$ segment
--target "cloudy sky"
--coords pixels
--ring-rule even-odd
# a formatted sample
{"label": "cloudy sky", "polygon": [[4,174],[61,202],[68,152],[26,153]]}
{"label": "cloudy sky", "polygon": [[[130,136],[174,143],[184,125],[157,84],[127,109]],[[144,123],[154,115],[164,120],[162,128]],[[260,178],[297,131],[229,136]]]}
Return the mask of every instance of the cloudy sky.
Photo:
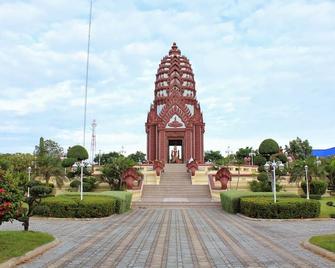
{"label": "cloudy sky", "polygon": [[[211,0],[173,1],[133,0],[93,0],[91,59],[88,98],[87,149],[90,144],[90,124],[93,119],[97,120],[97,149],[106,152],[123,148],[128,153],[146,149],[145,121],[153,96],[155,75],[159,63],[175,40],[181,50],[191,61],[197,85],[198,99],[202,108],[206,125],[205,148],[226,151],[228,146],[233,150],[246,146],[257,148],[262,139],[272,137],[282,145],[298,136],[309,140],[314,148],[327,148],[335,145],[335,1],[293,0],[265,1]],[[40,136],[55,140],[65,147],[82,142],[85,66],[88,23],[89,0],[60,0],[54,1],[32,0],[0,0],[0,152],[32,152]]]}

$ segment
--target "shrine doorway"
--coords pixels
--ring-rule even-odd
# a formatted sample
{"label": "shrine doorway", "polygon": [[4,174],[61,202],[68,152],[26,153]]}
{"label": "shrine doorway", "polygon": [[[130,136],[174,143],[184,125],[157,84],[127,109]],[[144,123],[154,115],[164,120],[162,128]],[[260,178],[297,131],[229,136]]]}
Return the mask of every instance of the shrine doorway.
{"label": "shrine doorway", "polygon": [[168,157],[169,163],[181,163],[185,162],[183,160],[184,155],[183,150],[183,140],[181,139],[171,139],[173,140],[168,140]]}

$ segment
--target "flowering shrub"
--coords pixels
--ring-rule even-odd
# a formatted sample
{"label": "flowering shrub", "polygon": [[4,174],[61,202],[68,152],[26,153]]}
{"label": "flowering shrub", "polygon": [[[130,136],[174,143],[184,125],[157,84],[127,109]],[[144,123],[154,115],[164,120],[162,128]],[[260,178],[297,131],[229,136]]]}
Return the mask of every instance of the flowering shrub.
{"label": "flowering shrub", "polygon": [[0,177],[0,225],[4,222],[10,221],[16,218],[17,216],[17,212],[18,212],[21,205],[22,195],[18,188],[14,183],[9,180]]}

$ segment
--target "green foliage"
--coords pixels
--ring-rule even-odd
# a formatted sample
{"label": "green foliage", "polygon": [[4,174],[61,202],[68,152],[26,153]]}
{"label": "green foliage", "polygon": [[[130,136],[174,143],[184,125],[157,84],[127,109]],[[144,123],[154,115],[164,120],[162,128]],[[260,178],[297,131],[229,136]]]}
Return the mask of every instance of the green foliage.
{"label": "green foliage", "polygon": [[308,200],[300,198],[279,198],[275,204],[271,198],[267,197],[243,197],[240,201],[240,209],[241,213],[249,217],[258,218],[278,219],[301,218],[314,218],[319,216],[320,212],[320,205],[319,201],[315,200]]}
{"label": "green foliage", "polygon": [[269,159],[271,155],[275,154],[279,152],[279,146],[277,142],[275,140],[271,139],[266,139],[260,144],[259,149],[259,153],[266,158]]}
{"label": "green foliage", "polygon": [[117,208],[116,206],[117,202],[116,199],[110,196],[95,195],[91,195],[85,196],[81,202],[79,196],[80,195],[64,195],[60,196],[54,197],[49,197],[44,199],[39,206],[34,209],[34,214],[41,216],[53,217],[66,218],[91,218],[106,217],[116,212]]}
{"label": "green foliage", "polygon": [[64,155],[64,151],[62,147],[56,142],[52,140],[44,140],[43,136],[42,138],[41,136],[40,141],[38,146],[35,146],[35,149],[34,154],[38,156],[46,155],[58,158],[62,157]]}
{"label": "green foliage", "polygon": [[281,161],[282,163],[286,163],[288,160],[286,155],[282,153],[280,153],[273,155],[274,156],[270,159],[277,161]]}
{"label": "green foliage", "polygon": [[[83,192],[89,192],[96,188],[97,184],[97,179],[95,177],[91,176],[87,177],[84,177],[83,180]],[[76,179],[72,181],[71,180],[70,187],[78,189],[80,186],[80,180]]]}
{"label": "green foliage", "polygon": [[72,158],[66,158],[62,160],[62,167],[66,168],[68,167],[72,167],[72,166],[76,161],[76,159]]}
{"label": "green foliage", "polygon": [[[109,153],[105,153],[101,155],[100,156],[100,164],[103,165],[107,164],[108,163],[113,162],[111,161],[115,158],[124,157],[124,155],[120,153],[116,152],[111,152]],[[98,163],[99,161],[99,155],[98,155],[94,158],[94,162]]]}
{"label": "green foliage", "polygon": [[80,145],[76,145],[74,146],[69,148],[67,154],[67,158],[77,159],[76,160],[76,161],[80,161],[88,159],[88,153],[86,149],[82,146]]}
{"label": "green foliage", "polygon": [[120,190],[121,188],[121,177],[123,172],[127,169],[135,165],[135,162],[128,158],[124,157],[117,157],[119,158],[114,158],[107,164],[103,167],[102,172],[102,179],[110,185],[112,191],[113,190]]}
{"label": "green foliage", "polygon": [[204,158],[206,162],[210,161],[213,162],[217,162],[223,159],[223,157],[220,152],[221,151],[217,151],[209,150],[211,151],[207,151],[205,152],[205,156]]}
{"label": "green foliage", "polygon": [[304,160],[311,156],[312,150],[312,145],[311,147],[308,140],[302,141],[298,136],[296,139],[289,142],[289,146],[285,146],[285,149],[287,153],[291,155],[296,159]]}
{"label": "green foliage", "polygon": [[252,147],[246,147],[244,148],[240,148],[236,153],[236,158],[243,161],[246,156],[247,158],[252,151]]}
{"label": "green foliage", "polygon": [[28,168],[29,166],[33,167],[34,156],[30,154],[25,154],[18,153],[14,154],[1,154],[0,157],[0,176],[6,176],[11,178],[9,179],[16,182],[20,187],[25,185],[27,183],[28,179]]}
{"label": "green foliage", "polygon": [[27,231],[29,230],[29,222],[30,218],[33,214],[33,211],[36,206],[37,205],[41,202],[42,198],[44,198],[49,195],[52,191],[52,188],[44,185],[39,181],[31,180],[33,181],[28,182],[25,189],[26,192],[29,188],[30,195],[29,197],[27,196],[24,201],[28,205],[28,209],[22,207],[21,206],[17,212],[17,220],[22,222],[24,227],[24,230]]}
{"label": "green foliage", "polygon": [[[327,188],[327,182],[320,180],[312,180],[309,184],[309,191],[311,195],[318,195],[322,196],[326,192]],[[306,181],[302,181],[304,182],[301,182],[301,187],[306,195],[307,191]]]}
{"label": "green foliage", "polygon": [[335,187],[335,159],[331,158],[324,160],[324,167],[327,174],[327,178],[329,179],[329,185]]}
{"label": "green foliage", "polygon": [[34,232],[10,231],[0,231],[0,264],[12,258],[21,256],[28,252],[33,250],[38,247],[50,242],[54,240],[54,237],[51,235],[46,233]]}
{"label": "green foliage", "polygon": [[[265,172],[260,172],[257,177],[257,180],[259,181],[255,181],[249,182],[250,190],[253,192],[272,192],[272,188],[271,183],[268,178],[268,174]],[[276,185],[276,191],[279,192],[282,188],[278,182]]]}
{"label": "green foliage", "polygon": [[253,161],[255,165],[262,166],[262,167],[264,166],[266,162],[266,158],[259,154],[255,156]]}
{"label": "green foliage", "polygon": [[14,182],[5,178],[0,177],[0,225],[4,222],[11,221],[16,218],[17,214],[17,212],[19,209],[21,204],[22,198],[22,194],[19,190],[17,184]]}
{"label": "green foliage", "polygon": [[58,178],[63,178],[64,174],[64,170],[63,170],[61,157],[63,154],[63,149],[55,142],[51,140],[45,140],[41,137],[40,139],[39,146],[36,146],[35,152],[37,156],[37,174],[43,178],[46,182],[48,184],[51,177],[54,176]]}
{"label": "green foliage", "polygon": [[146,154],[144,154],[144,153],[140,151],[135,151],[137,152],[129,155],[128,154],[128,158],[135,162],[136,163],[142,163],[146,161]]}

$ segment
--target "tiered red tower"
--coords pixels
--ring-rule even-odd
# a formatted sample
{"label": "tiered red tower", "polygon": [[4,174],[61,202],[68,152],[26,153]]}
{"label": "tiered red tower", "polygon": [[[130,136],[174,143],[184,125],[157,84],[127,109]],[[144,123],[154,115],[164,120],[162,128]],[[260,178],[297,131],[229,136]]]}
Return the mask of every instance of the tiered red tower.
{"label": "tiered red tower", "polygon": [[178,162],[188,162],[191,158],[201,163],[204,161],[203,134],[204,136],[205,126],[200,106],[196,98],[196,94],[194,76],[191,66],[187,57],[183,56],[175,43],[173,43],[168,55],[162,59],[156,75],[155,90],[155,97],[147,117],[146,127],[147,139],[147,155],[148,161],[160,160],[167,162],[173,162],[171,150],[178,151]]}

